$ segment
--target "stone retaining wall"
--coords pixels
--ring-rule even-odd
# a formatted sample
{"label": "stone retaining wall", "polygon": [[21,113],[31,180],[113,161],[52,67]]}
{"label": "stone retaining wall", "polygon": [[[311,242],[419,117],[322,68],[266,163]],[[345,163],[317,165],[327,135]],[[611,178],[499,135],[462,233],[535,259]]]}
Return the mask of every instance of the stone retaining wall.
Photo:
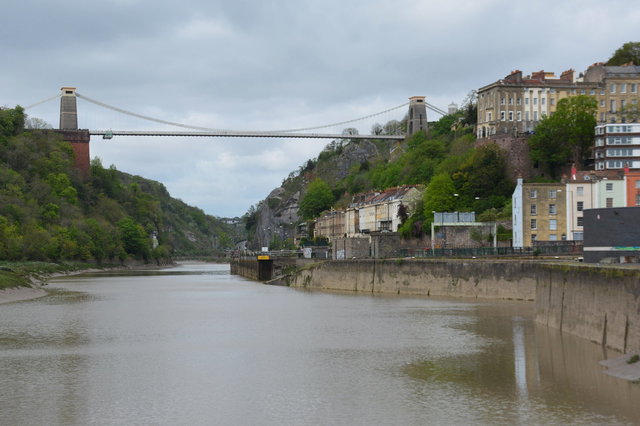
{"label": "stone retaining wall", "polygon": [[286,279],[286,284],[300,288],[374,293],[425,296],[467,297],[485,299],[506,299],[536,301],[536,321],[623,352],[640,352],[640,270],[521,261],[447,260],[408,259],[385,260],[358,260],[330,261],[308,266],[297,274]]}

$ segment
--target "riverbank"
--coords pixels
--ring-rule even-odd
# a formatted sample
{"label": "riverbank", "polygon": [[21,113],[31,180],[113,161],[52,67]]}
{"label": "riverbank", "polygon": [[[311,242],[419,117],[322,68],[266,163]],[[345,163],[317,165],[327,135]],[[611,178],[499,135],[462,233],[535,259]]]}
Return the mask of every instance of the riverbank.
{"label": "riverbank", "polygon": [[49,279],[58,277],[111,270],[126,270],[144,268],[158,268],[172,265],[165,265],[161,266],[145,264],[137,262],[129,262],[125,264],[111,264],[98,266],[94,264],[67,262],[61,263],[39,262],[0,262],[0,304],[29,300],[45,296],[49,293],[45,288]]}

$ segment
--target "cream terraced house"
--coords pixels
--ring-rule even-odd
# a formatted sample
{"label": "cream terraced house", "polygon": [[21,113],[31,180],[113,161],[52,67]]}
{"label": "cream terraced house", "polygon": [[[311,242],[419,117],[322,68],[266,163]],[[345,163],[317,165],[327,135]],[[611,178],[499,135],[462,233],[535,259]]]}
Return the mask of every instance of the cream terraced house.
{"label": "cream terraced house", "polygon": [[477,138],[484,138],[525,135],[533,131],[539,122],[544,116],[553,114],[556,110],[557,104],[563,98],[579,95],[592,96],[596,98],[598,109],[595,118],[599,124],[640,121],[638,110],[639,104],[640,66],[631,65],[619,66],[607,66],[601,63],[596,63],[577,76],[573,70],[563,71],[558,79],[553,72],[538,71],[526,76],[518,69],[502,79],[478,89]]}

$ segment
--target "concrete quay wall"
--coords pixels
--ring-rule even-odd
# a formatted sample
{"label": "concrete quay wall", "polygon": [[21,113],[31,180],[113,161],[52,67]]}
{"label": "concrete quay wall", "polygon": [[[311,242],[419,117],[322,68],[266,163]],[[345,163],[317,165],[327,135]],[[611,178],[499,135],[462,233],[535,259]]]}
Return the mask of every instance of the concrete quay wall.
{"label": "concrete quay wall", "polygon": [[309,265],[294,275],[286,278],[286,284],[300,288],[387,294],[426,296],[466,297],[482,299],[502,299],[536,301],[536,321],[546,325],[625,353],[640,353],[640,270],[519,261],[397,259],[389,260],[357,259],[359,260],[330,261]]}
{"label": "concrete quay wall", "polygon": [[256,259],[234,259],[230,264],[230,273],[235,275],[239,275],[246,278],[258,281],[259,280],[258,273],[259,275],[258,262]]}

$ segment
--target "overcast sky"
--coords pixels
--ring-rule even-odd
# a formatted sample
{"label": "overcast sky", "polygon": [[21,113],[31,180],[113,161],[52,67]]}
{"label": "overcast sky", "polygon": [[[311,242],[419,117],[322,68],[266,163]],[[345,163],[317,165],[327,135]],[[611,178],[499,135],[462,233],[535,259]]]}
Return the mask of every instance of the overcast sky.
{"label": "overcast sky", "polygon": [[[59,93],[62,86],[75,86],[80,94],[133,112],[166,120],[212,128],[250,130],[289,129],[337,122],[371,114],[405,103],[411,95],[425,95],[428,102],[445,110],[450,102],[461,103],[469,91],[490,83],[519,68],[526,74],[543,69],[557,73],[570,68],[583,72],[593,62],[606,61],[623,42],[639,41],[640,5],[636,0],[543,0],[533,1],[501,0],[398,0],[388,1],[366,0],[182,0],[4,0],[0,17],[0,106],[27,106]],[[216,216],[238,216],[264,197],[303,162],[318,155],[328,140],[285,139],[161,138],[117,137],[108,142],[93,136],[90,155],[100,157],[104,165],[163,182],[173,196]],[[181,130],[119,114],[78,99],[80,128],[124,130]],[[26,111],[58,127],[59,99]],[[379,117],[378,122],[402,118],[404,110]],[[367,133],[374,120],[357,125],[361,133]]]}

